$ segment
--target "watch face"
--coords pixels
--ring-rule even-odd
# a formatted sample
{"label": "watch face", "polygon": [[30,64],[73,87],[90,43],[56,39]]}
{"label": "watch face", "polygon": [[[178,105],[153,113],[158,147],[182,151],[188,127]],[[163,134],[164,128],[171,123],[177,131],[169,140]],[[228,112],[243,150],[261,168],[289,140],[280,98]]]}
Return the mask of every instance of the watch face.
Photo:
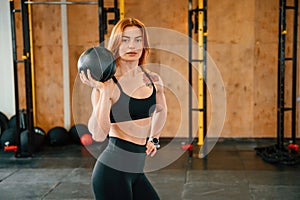
{"label": "watch face", "polygon": [[153,138],[152,140],[154,144],[155,142],[155,144],[159,143],[159,140],[157,138]]}

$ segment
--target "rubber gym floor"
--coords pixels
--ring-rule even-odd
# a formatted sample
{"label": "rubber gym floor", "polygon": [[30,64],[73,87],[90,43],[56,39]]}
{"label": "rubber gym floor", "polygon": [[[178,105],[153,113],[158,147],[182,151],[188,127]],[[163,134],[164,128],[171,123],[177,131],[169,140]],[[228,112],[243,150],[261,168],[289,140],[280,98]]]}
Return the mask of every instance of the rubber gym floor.
{"label": "rubber gym floor", "polygon": [[[162,169],[152,172],[146,174],[159,194],[162,200],[208,200],[263,199],[267,200],[269,199],[296,200],[300,199],[300,168],[299,164],[290,165],[284,164],[277,164],[266,162],[256,154],[255,148],[261,146],[274,144],[275,140],[271,139],[220,139],[205,159],[200,159],[196,153],[191,158],[186,151],[174,162]],[[91,176],[93,167],[96,160],[85,147],[73,144],[59,147],[45,146],[31,158],[15,158],[13,152],[0,152],[0,199],[6,200],[17,199],[93,199],[91,187]],[[173,148],[179,147],[181,141],[177,141],[180,143]],[[193,152],[198,152],[195,147]],[[170,151],[170,155],[174,152]]]}

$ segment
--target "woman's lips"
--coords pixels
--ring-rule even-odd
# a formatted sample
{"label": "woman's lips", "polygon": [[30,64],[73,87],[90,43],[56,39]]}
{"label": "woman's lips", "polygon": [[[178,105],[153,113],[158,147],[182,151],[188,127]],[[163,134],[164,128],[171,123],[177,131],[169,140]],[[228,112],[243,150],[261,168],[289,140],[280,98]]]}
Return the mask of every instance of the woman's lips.
{"label": "woman's lips", "polygon": [[129,53],[125,53],[130,56],[134,56],[138,54],[135,52],[127,52]]}

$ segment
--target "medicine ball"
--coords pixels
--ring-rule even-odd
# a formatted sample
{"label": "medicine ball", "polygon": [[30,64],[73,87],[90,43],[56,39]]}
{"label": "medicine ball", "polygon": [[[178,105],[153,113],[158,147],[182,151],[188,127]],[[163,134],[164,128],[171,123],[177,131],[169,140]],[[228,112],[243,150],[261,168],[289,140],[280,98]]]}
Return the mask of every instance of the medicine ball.
{"label": "medicine ball", "polygon": [[78,61],[78,69],[79,73],[82,71],[84,71],[86,75],[87,69],[91,70],[91,74],[94,79],[99,81],[104,82],[112,78],[116,71],[116,67],[115,60],[113,55],[109,50],[104,47],[100,46],[96,46],[88,49],[81,54]]}
{"label": "medicine ball", "polygon": [[1,135],[0,141],[1,143],[1,148],[4,148],[6,142],[8,142],[10,146],[11,145],[16,145],[16,136],[17,132],[15,128],[9,128],[4,131],[3,132]]}
{"label": "medicine ball", "polygon": [[9,125],[8,127],[8,121],[9,121],[6,115],[1,112],[0,113],[0,138],[2,134],[7,128],[8,130]]}
{"label": "medicine ball", "polygon": [[[32,150],[35,152],[39,150],[44,142],[46,135],[46,134],[43,129],[39,128],[40,127],[35,127],[34,130],[32,140]],[[22,131],[20,135],[21,150],[24,154],[24,152],[29,152],[28,145],[28,130],[24,130],[26,131]]]}
{"label": "medicine ball", "polygon": [[63,127],[60,127],[58,126],[53,128],[48,131],[47,136],[50,145],[57,146],[65,145],[70,143],[70,136],[67,130]]}
{"label": "medicine ball", "polygon": [[73,142],[77,144],[81,144],[81,140],[80,139],[83,134],[87,134],[87,133],[91,134],[90,133],[87,126],[84,124],[77,124],[73,126],[72,126],[70,130],[69,131],[71,139],[72,137]]}
{"label": "medicine ball", "polygon": [[90,133],[87,133],[83,134],[80,138],[81,144],[85,146],[90,145],[93,143],[93,139],[91,134]]}

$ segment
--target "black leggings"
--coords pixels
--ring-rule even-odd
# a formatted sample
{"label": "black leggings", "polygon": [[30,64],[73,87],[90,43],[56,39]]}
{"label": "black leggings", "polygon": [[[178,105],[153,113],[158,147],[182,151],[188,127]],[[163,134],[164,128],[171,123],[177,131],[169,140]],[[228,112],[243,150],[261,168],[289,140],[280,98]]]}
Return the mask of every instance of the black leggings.
{"label": "black leggings", "polygon": [[145,163],[145,152],[146,148],[145,145],[137,145],[118,138],[110,137],[108,146],[100,156],[95,165],[92,177],[92,184],[95,197],[96,200],[160,200],[156,192],[145,175],[142,171]]}

